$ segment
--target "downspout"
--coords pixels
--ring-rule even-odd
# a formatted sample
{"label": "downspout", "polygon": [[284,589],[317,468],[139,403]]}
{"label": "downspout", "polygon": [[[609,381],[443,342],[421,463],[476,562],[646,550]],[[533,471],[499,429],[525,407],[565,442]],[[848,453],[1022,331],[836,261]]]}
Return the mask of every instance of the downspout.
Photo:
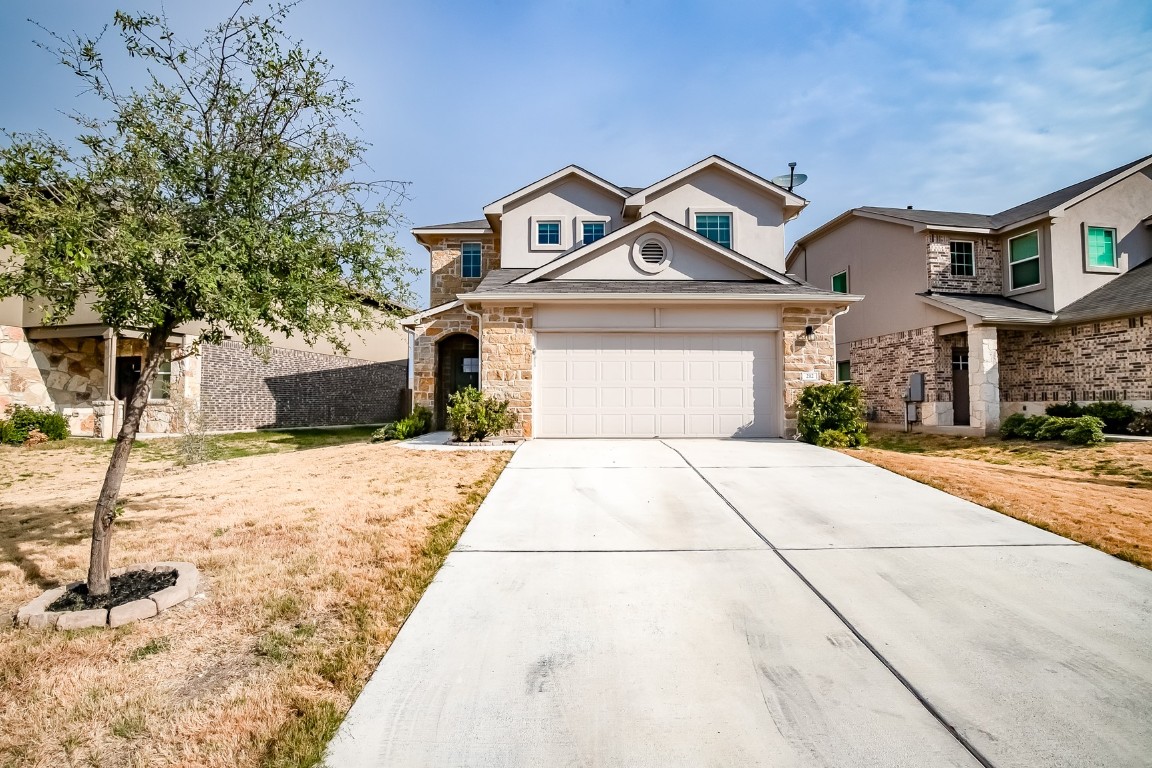
{"label": "downspout", "polygon": [[403,326],[408,337],[407,374],[407,388],[409,392],[409,414],[402,414],[406,416],[414,411],[415,404],[414,381],[414,356],[415,348],[414,344],[415,332],[415,326]]}
{"label": "downspout", "polygon": [[479,389],[483,392],[483,378],[484,364],[482,338],[483,326],[483,319],[482,315],[469,309],[466,303],[462,303],[461,306],[465,313],[477,318],[478,324],[478,379]]}
{"label": "downspout", "polygon": [[104,331],[103,336],[105,340],[105,374],[108,398],[113,402],[111,421],[110,437],[116,438],[120,411],[120,402],[116,395],[116,367],[118,335],[114,329],[109,328]]}

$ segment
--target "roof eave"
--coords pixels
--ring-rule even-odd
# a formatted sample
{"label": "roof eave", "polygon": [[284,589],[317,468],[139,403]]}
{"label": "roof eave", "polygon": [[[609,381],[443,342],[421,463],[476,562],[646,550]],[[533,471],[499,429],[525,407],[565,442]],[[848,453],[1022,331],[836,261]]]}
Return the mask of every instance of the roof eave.
{"label": "roof eave", "polygon": [[628,197],[627,193],[616,185],[576,165],[569,165],[550,174],[484,206],[483,213],[490,220],[503,214],[508,205],[547,187],[569,176],[576,175],[623,199]]}
{"label": "roof eave", "polygon": [[702,171],[709,167],[718,165],[744,180],[765,188],[779,196],[784,202],[785,209],[796,208],[797,214],[808,204],[807,200],[718,155],[712,155],[654,183],[627,197],[624,202],[625,215],[635,215],[635,211],[647,203],[650,196],[669,186],[673,185]]}
{"label": "roof eave", "polygon": [[787,301],[811,303],[832,304],[854,303],[863,300],[863,296],[848,294],[837,294],[833,297],[823,293],[814,294],[798,293],[729,294],[725,293],[617,293],[590,292],[584,293],[508,292],[491,291],[459,294],[457,298],[467,303],[490,301],[511,301],[536,303],[558,301],[604,302],[609,303],[628,301],[690,302],[697,301],[721,302],[770,301],[783,302]]}
{"label": "roof eave", "polygon": [[974,321],[980,324],[993,325],[1053,325],[1057,315],[1050,315],[1047,319],[1039,318],[1034,319],[1026,318],[992,318],[954,306],[945,302],[934,299],[935,297],[916,294],[919,299],[928,304],[935,307]]}

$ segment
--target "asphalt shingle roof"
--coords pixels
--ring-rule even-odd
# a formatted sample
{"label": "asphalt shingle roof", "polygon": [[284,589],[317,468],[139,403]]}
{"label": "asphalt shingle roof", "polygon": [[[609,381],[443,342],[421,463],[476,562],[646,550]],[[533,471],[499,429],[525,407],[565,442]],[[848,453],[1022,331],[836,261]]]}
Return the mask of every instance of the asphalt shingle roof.
{"label": "asphalt shingle roof", "polygon": [[1018,301],[995,294],[975,294],[936,292],[927,292],[918,294],[965,313],[972,314],[993,322],[1011,322],[1052,323],[1053,313],[1033,307]]}
{"label": "asphalt shingle roof", "polygon": [[524,269],[497,269],[489,272],[477,287],[474,294],[501,293],[548,295],[584,293],[623,294],[634,293],[657,294],[729,294],[733,295],[782,294],[837,296],[834,292],[807,285],[783,285],[770,280],[724,281],[682,280],[551,280],[541,279],[527,284],[515,284],[510,282],[534,270]]}
{"label": "asphalt shingle roof", "polygon": [[430,230],[439,229],[487,229],[490,227],[489,222],[484,218],[479,220],[473,220],[449,223],[432,225],[420,227],[416,227],[413,229],[426,229]]}
{"label": "asphalt shingle roof", "polygon": [[1118,276],[1110,282],[1072,303],[1058,313],[1058,323],[1082,322],[1107,318],[1135,315],[1152,312],[1152,259]]}

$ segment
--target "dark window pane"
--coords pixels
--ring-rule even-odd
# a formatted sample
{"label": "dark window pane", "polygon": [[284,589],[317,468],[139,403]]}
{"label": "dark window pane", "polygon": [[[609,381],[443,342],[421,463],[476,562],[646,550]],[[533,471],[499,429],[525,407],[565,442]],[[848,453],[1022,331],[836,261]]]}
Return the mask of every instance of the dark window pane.
{"label": "dark window pane", "polygon": [[1012,239],[1009,243],[1010,253],[1010,262],[1014,263],[1038,256],[1038,236],[1035,231],[1026,235]]}
{"label": "dark window pane", "polygon": [[842,272],[833,276],[832,281],[832,290],[835,292],[844,293],[848,293],[848,287],[847,272]]}
{"label": "dark window pane", "polygon": [[1039,259],[1033,259],[1025,262],[1012,264],[1011,268],[1012,286],[1013,289],[1040,284],[1040,266]]}

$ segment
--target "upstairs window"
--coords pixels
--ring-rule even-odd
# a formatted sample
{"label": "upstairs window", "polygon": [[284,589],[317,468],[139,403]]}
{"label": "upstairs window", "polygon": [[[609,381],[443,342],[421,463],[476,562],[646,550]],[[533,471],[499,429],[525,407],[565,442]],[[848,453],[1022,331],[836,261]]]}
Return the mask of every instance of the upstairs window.
{"label": "upstairs window", "polygon": [[703,236],[724,247],[732,248],[732,230],[730,214],[702,213],[695,215],[695,231]]}
{"label": "upstairs window", "polygon": [[1039,285],[1041,280],[1038,232],[1034,231],[1009,240],[1009,266],[1010,290],[1014,290]]}
{"label": "upstairs window", "polygon": [[951,276],[970,277],[975,276],[974,253],[974,244],[970,241],[950,241],[951,263]]}
{"label": "upstairs window", "polygon": [[536,245],[560,245],[560,221],[538,221],[536,224]]}
{"label": "upstairs window", "polygon": [[582,239],[585,244],[589,244],[601,239],[605,236],[605,223],[598,221],[595,222],[587,221],[582,223]]}
{"label": "upstairs window", "polygon": [[1115,244],[1116,240],[1116,229],[1109,228],[1088,226],[1085,233],[1086,245],[1087,269],[1092,270],[1114,270],[1118,268]]}
{"label": "upstairs window", "polygon": [[848,281],[848,274],[846,270],[833,275],[831,281],[831,287],[834,292],[847,294],[849,292]]}
{"label": "upstairs window", "polygon": [[464,278],[477,278],[481,277],[482,265],[482,244],[478,242],[467,242],[462,244],[461,249],[461,276]]}

